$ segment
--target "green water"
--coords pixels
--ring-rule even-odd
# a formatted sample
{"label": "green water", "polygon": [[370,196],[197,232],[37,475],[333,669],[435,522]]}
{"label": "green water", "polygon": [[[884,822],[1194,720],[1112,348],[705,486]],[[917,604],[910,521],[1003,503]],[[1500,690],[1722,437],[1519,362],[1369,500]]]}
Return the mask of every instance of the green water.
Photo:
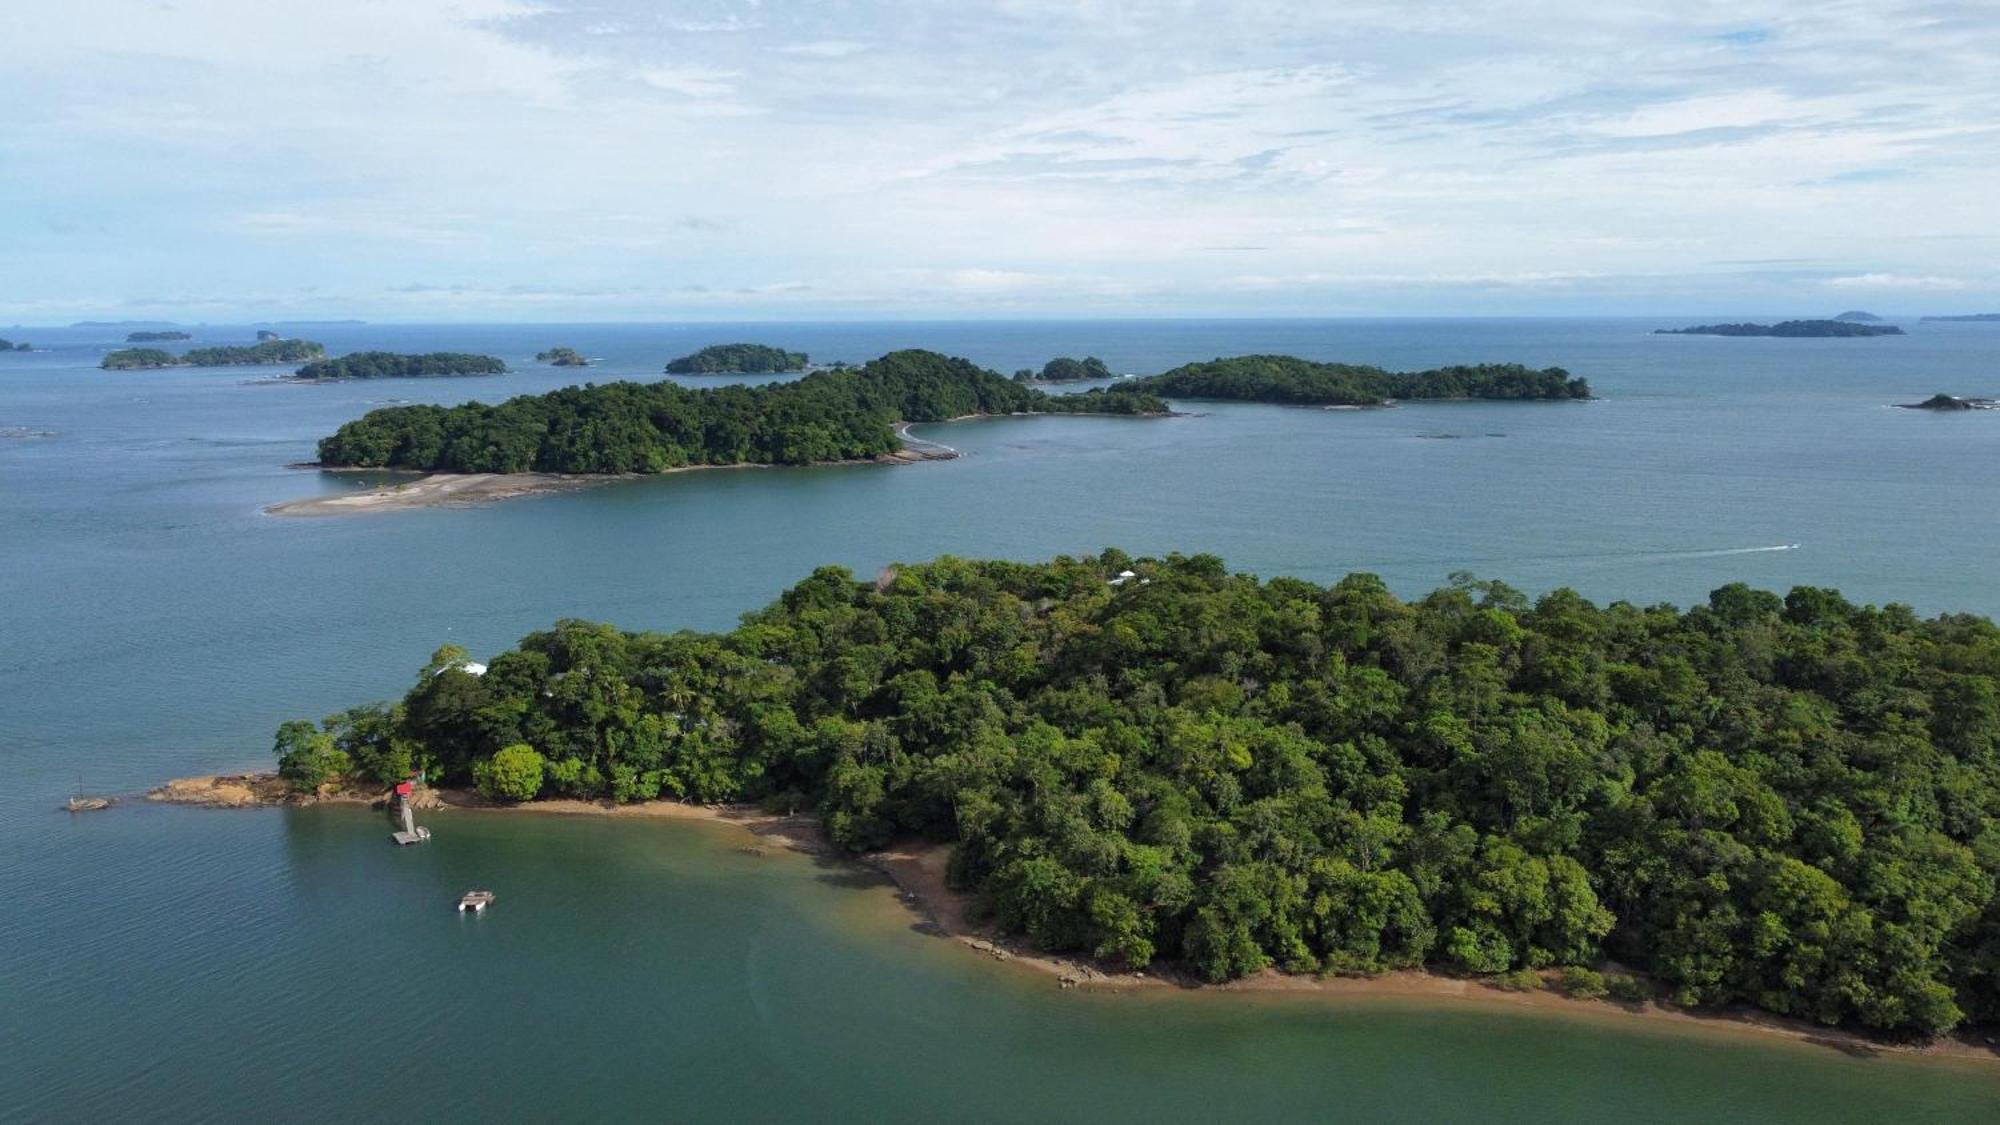
{"label": "green water", "polygon": [[[792,856],[740,854],[741,838],[707,826],[442,813],[429,846],[390,848],[383,819],[355,809],[207,811],[134,804],[79,817],[54,810],[75,787],[131,795],[169,776],[265,765],[276,723],[398,693],[440,642],[488,654],[563,615],[655,628],[721,628],[827,561],[861,571],[947,552],[1032,559],[1098,548],[1216,551],[1241,568],[1326,581],[1365,568],[1414,595],[1467,568],[1539,591],[1568,583],[1595,598],[1692,601],[1724,582],[1834,585],[1862,600],[1995,614],[2000,525],[1985,510],[2000,484],[2000,413],[1944,417],[1886,407],[1941,391],[1993,395],[2000,327],[1914,324],[1905,339],[1794,342],[1650,337],[1631,321],[533,327],[347,326],[318,332],[331,348],[491,351],[521,369],[491,382],[437,380],[313,387],[253,385],[245,371],[97,372],[112,337],[36,330],[38,352],[0,365],[0,1120],[699,1118],[884,1121],[1073,1119],[2000,1120],[2000,1060],[1954,1063],[1457,1006],[1202,994],[1083,996],[920,933],[873,876]],[[263,505],[355,485],[285,468],[337,423],[387,400],[511,396],[575,379],[528,363],[531,352],[562,341],[606,360],[589,378],[652,377],[663,358],[736,337],[858,360],[900,345],[934,346],[1007,371],[1062,353],[1100,355],[1123,372],[1254,350],[1410,366],[1495,359],[1570,366],[1606,396],[1593,405],[1449,404],[1349,414],[1236,404],[1173,420],[1009,419],[929,429],[965,458],[915,467],[693,474],[482,508],[328,520],[275,520]],[[471,886],[501,895],[488,917],[462,920],[450,905]]]}

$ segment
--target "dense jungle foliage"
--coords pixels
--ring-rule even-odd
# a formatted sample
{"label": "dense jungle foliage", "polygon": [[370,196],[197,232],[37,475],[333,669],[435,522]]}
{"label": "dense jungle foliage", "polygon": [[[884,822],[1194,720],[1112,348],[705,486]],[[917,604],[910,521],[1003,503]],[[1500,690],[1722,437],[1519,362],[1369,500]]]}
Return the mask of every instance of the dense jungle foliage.
{"label": "dense jungle foliage", "polygon": [[757,344],[739,343],[709,346],[689,355],[679,357],[666,364],[665,372],[671,374],[771,373],[802,371],[809,362],[808,354]]}
{"label": "dense jungle foliage", "polygon": [[1559,368],[1535,370],[1514,363],[1447,367],[1419,372],[1396,373],[1373,366],[1309,361],[1290,356],[1255,355],[1218,359],[1185,365],[1162,374],[1121,383],[1111,393],[1148,392],[1168,398],[1239,400],[1306,405],[1376,405],[1390,400],[1443,399],[1563,400],[1590,398],[1589,383]]}
{"label": "dense jungle foliage", "polygon": [[931,352],[910,350],[891,353],[858,368],[817,372],[791,382],[692,389],[670,381],[653,384],[622,382],[568,387],[542,395],[517,397],[496,406],[472,403],[451,407],[416,405],[379,409],[345,425],[318,445],[319,461],[328,466],[394,467],[449,472],[654,473],[689,465],[800,464],[873,458],[900,450],[895,422],[933,422],[973,414],[1106,412],[1132,414],[1165,412],[1165,405],[1153,396],[1050,396],[958,359]]}
{"label": "dense jungle foliage", "polygon": [[1731,584],[1694,609],[1593,604],[1565,589],[1532,601],[1502,584],[1464,579],[1411,603],[1363,573],[1328,586],[1230,573],[1211,555],[1138,561],[1113,552],[1037,565],[943,559],[861,581],[825,567],[726,634],[648,634],[571,620],[527,637],[475,676],[462,650],[442,648],[403,700],[280,729],[280,770],[305,789],[342,774],[386,783],[413,767],[505,797],[667,798],[815,808],[840,846],[866,852],[904,833],[954,843],[953,879],[989,902],[1001,925],[1044,946],[1138,966],[1166,958],[1215,981],[1265,969],[1353,974],[1422,965],[1485,975],[1556,966],[1588,985],[1606,957],[1647,970],[1685,1004],[1747,1003],[1824,1022],[1926,1033],[2000,1017],[2000,632],[1985,618],[1855,606],[1831,590],[1801,587],[1782,597]]}
{"label": "dense jungle foliage", "polygon": [[295,373],[297,378],[327,380],[350,379],[470,376],[502,374],[508,371],[504,361],[491,356],[452,352],[408,354],[379,351],[364,351],[306,364]]}

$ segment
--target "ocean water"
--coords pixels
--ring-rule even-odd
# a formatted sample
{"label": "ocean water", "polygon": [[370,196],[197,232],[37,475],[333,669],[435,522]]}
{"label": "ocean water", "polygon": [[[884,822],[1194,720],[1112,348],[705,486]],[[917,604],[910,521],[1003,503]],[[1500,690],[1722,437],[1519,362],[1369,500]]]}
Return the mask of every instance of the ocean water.
{"label": "ocean water", "polygon": [[[1522,320],[823,324],[732,326],[318,326],[296,330],[335,350],[490,351],[517,368],[506,377],[296,386],[258,382],[280,370],[96,371],[122,330],[9,330],[49,350],[0,357],[0,1119],[342,1117],[409,1107],[433,1117],[678,1116],[866,1120],[1181,1117],[1213,1112],[1415,1119],[1476,1110],[1497,1118],[1967,1119],[2000,1103],[2000,1065],[1971,1068],[1457,1010],[1285,1003],[1227,997],[1083,998],[1011,975],[912,932],[874,880],[791,857],[750,858],[700,826],[443,815],[427,848],[389,849],[380,818],[353,810],[217,812],[131,805],[79,818],[53,810],[74,789],[132,794],[167,777],[264,765],[276,723],[400,693],[438,643],[490,653],[561,616],[639,627],[721,629],[824,562],[874,569],[946,553],[1033,559],[1115,545],[1132,552],[1213,551],[1241,569],[1327,581],[1363,569],[1416,596],[1465,569],[1537,592],[1568,585],[1598,600],[1690,603],[1724,582],[1834,585],[1859,601],[1998,614],[2000,413],[1939,415],[1890,407],[1935,393],[2000,393],[2000,325],[1908,324],[1909,337],[1816,341],[1650,336],[1653,322]],[[1058,354],[1098,354],[1119,372],[1149,373],[1212,355],[1277,352],[1405,367],[1489,360],[1561,365],[1590,379],[1601,400],[1584,404],[1430,404],[1363,413],[1200,403],[1178,419],[1001,419],[922,428],[966,456],[935,465],[690,473],[484,507],[313,520],[266,517],[264,505],[365,484],[288,467],[339,423],[386,402],[495,399],[586,379],[655,378],[666,357],[739,338],[858,361],[899,346],[936,347],[1008,372]],[[531,354],[560,343],[602,360],[587,373],[538,368]],[[461,923],[448,903],[471,884],[502,892],[489,917]],[[247,342],[240,327],[196,330],[197,343]]]}

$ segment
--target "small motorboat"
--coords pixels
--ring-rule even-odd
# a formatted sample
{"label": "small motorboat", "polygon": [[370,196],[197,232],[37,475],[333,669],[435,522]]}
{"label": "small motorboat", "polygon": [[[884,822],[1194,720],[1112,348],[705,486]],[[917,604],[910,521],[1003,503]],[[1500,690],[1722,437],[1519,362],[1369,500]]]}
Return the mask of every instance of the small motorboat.
{"label": "small motorboat", "polygon": [[492,892],[483,890],[473,890],[465,893],[459,901],[458,908],[461,912],[481,913],[494,901],[495,896]]}

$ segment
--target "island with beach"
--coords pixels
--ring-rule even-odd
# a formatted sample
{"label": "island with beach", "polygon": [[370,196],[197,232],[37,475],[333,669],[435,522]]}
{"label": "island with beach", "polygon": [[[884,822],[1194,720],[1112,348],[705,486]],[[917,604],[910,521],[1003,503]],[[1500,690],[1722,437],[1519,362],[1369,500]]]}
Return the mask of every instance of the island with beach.
{"label": "island with beach", "polygon": [[381,408],[345,425],[319,443],[317,467],[331,470],[389,469],[434,475],[374,492],[301,501],[270,508],[275,514],[302,515],[424,506],[568,489],[622,477],[712,468],[904,462],[949,459],[953,451],[907,438],[906,424],[995,415],[1058,414],[1165,415],[1166,404],[1153,395],[1053,396],[1021,385],[963,359],[905,349],[852,369],[819,371],[792,382],[692,388],[671,381],[573,386],[492,406],[476,403],[452,407],[415,405]]}
{"label": "island with beach", "polygon": [[[1207,554],[1140,559],[1112,551],[1033,564],[943,558],[862,579],[823,567],[727,633],[641,633],[567,620],[480,664],[458,647],[440,648],[402,700],[282,725],[274,742],[280,779],[295,795],[377,791],[413,772],[502,807],[647,811],[708,804],[747,819],[809,813],[828,848],[881,862],[956,925],[1087,967],[1094,980],[1290,981],[1309,987],[1412,975],[1714,1010],[1746,1009],[1812,1026],[1918,1040],[2000,1020],[1999,720],[2000,630],[1984,618],[1857,606],[1830,590],[1801,587],[1781,596],[1731,584],[1695,608],[1598,606],[1566,590],[1532,601],[1504,584],[1467,578],[1408,602],[1365,573],[1327,585],[1235,573]],[[248,803],[252,783],[231,784],[221,803]]]}

